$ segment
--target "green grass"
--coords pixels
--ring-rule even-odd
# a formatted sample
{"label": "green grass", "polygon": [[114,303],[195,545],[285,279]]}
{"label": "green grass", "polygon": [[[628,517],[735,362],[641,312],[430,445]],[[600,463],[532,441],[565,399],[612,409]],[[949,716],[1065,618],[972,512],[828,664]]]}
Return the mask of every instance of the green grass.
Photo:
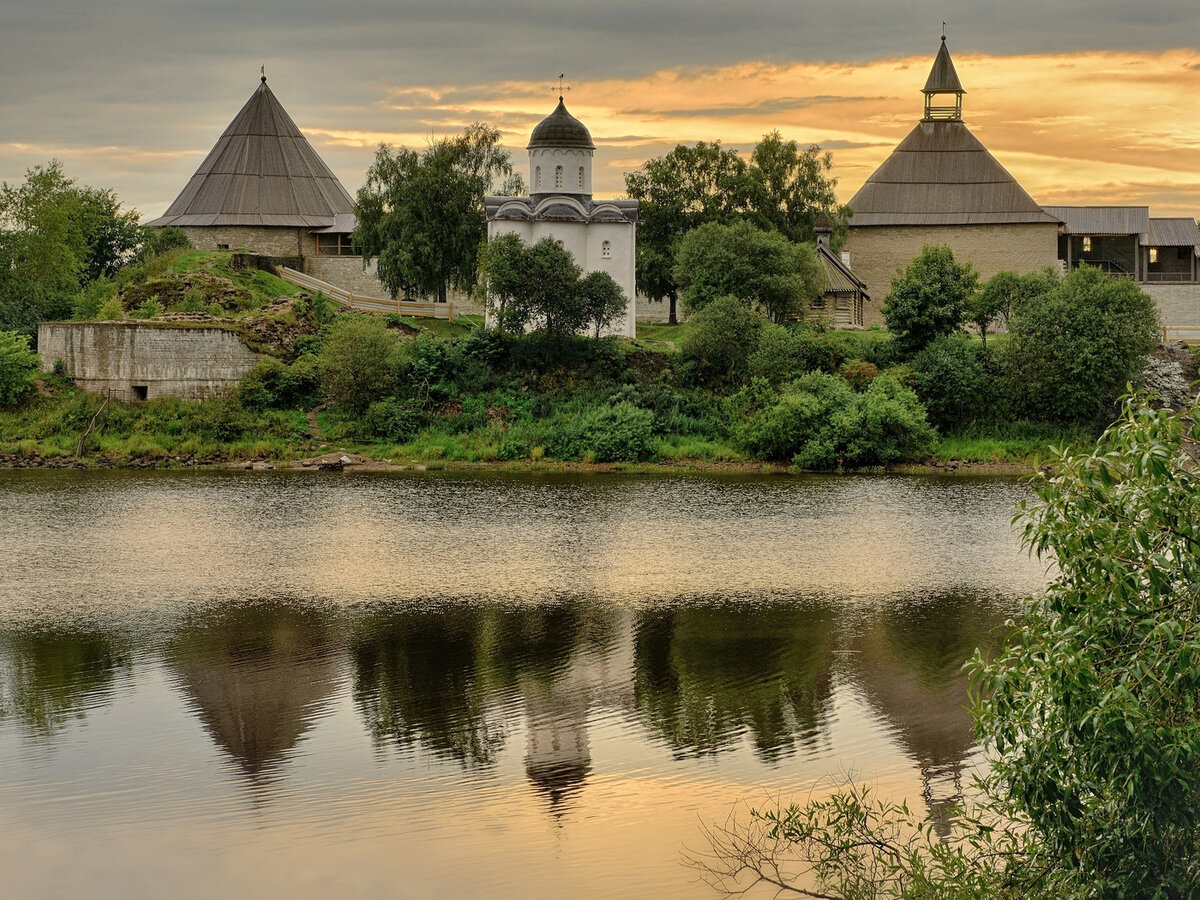
{"label": "green grass", "polygon": [[999,462],[1030,464],[1036,460],[1048,458],[1050,447],[1086,448],[1096,439],[1090,432],[1066,430],[1025,422],[997,424],[993,426],[977,425],[942,436],[933,456],[940,461],[955,461],[976,463]]}
{"label": "green grass", "polygon": [[457,315],[452,323],[448,320],[423,317],[401,316],[390,314],[387,320],[399,322],[416,329],[425,331],[442,339],[447,340],[463,336],[484,325],[484,317],[480,315]]}
{"label": "green grass", "polygon": [[681,342],[691,332],[691,326],[687,323],[670,324],[662,323],[647,323],[643,322],[636,325],[636,336],[639,341],[661,343],[668,342],[674,344],[678,348]]}

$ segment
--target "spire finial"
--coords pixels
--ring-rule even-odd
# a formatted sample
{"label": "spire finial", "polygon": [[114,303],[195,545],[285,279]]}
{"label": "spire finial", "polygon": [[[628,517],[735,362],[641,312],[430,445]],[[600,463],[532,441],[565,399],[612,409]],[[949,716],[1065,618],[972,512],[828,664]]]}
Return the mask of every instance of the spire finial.
{"label": "spire finial", "polygon": [[265,64],[260,67],[261,77],[261,83],[266,83],[267,79],[265,73]]}
{"label": "spire finial", "polygon": [[942,27],[941,42],[945,42],[947,38],[946,31],[946,23],[944,20],[942,23]]}

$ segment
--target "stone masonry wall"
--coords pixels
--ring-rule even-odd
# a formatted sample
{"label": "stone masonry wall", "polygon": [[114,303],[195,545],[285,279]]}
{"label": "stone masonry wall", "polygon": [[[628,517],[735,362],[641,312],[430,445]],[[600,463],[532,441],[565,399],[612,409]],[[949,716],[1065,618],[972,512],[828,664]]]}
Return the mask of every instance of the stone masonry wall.
{"label": "stone masonry wall", "polygon": [[983,281],[1002,270],[1011,270],[1022,274],[1049,266],[1059,267],[1057,248],[1057,224],[1049,223],[1009,225],[855,227],[851,225],[850,235],[846,248],[850,254],[850,265],[855,274],[866,283],[871,301],[864,306],[864,325],[883,323],[881,307],[889,291],[892,276],[919,255],[924,245],[946,244],[950,246],[958,262],[972,261]]}
{"label": "stone masonry wall", "polygon": [[304,229],[291,227],[209,226],[205,227],[185,227],[184,229],[195,248],[203,250],[217,249],[222,245],[231,250],[248,250],[264,255],[290,257],[306,257],[315,253],[316,243],[314,236]]}
{"label": "stone masonry wall", "polygon": [[50,371],[61,358],[68,373],[82,389],[99,393],[111,391],[113,399],[128,401],[140,399],[136,387],[144,388],[144,400],[165,397],[203,399],[233,388],[257,361],[259,356],[244,346],[236,334],[217,328],[186,328],[139,322],[119,321],[111,322],[46,322],[39,325],[38,344],[44,370]]}
{"label": "stone masonry wall", "polygon": [[1200,326],[1200,283],[1144,283],[1139,285],[1143,291],[1155,300],[1164,326]]}

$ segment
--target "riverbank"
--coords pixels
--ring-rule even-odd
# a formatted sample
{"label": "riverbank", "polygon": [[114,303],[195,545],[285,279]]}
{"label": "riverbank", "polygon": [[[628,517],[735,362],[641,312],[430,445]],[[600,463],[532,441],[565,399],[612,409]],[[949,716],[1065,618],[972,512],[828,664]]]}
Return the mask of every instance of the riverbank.
{"label": "riverbank", "polygon": [[[563,461],[550,459],[509,461],[423,460],[397,460],[373,457],[357,452],[334,450],[302,458],[276,458],[265,455],[234,459],[185,455],[167,457],[115,458],[104,456],[79,458],[67,455],[16,454],[0,453],[0,469],[157,470],[177,470],[190,469],[260,471],[380,472],[431,471],[474,472],[486,471],[596,474],[615,473],[650,474],[735,474],[797,475],[805,472],[785,463],[748,460],[707,461],[698,459],[632,463]],[[1027,460],[998,460],[984,461],[931,459],[922,463],[908,463],[882,467],[836,470],[850,474],[956,475],[971,476],[1020,476],[1033,474],[1041,464],[1035,457]]]}

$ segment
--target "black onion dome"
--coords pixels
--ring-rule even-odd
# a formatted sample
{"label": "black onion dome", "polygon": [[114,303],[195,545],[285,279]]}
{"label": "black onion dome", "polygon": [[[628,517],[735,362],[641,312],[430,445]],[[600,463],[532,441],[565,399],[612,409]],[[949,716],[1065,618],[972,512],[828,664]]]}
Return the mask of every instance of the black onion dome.
{"label": "black onion dome", "polygon": [[568,112],[561,97],[559,103],[553,112],[539,123],[534,129],[526,149],[549,147],[577,147],[595,150],[595,146],[587,127]]}

